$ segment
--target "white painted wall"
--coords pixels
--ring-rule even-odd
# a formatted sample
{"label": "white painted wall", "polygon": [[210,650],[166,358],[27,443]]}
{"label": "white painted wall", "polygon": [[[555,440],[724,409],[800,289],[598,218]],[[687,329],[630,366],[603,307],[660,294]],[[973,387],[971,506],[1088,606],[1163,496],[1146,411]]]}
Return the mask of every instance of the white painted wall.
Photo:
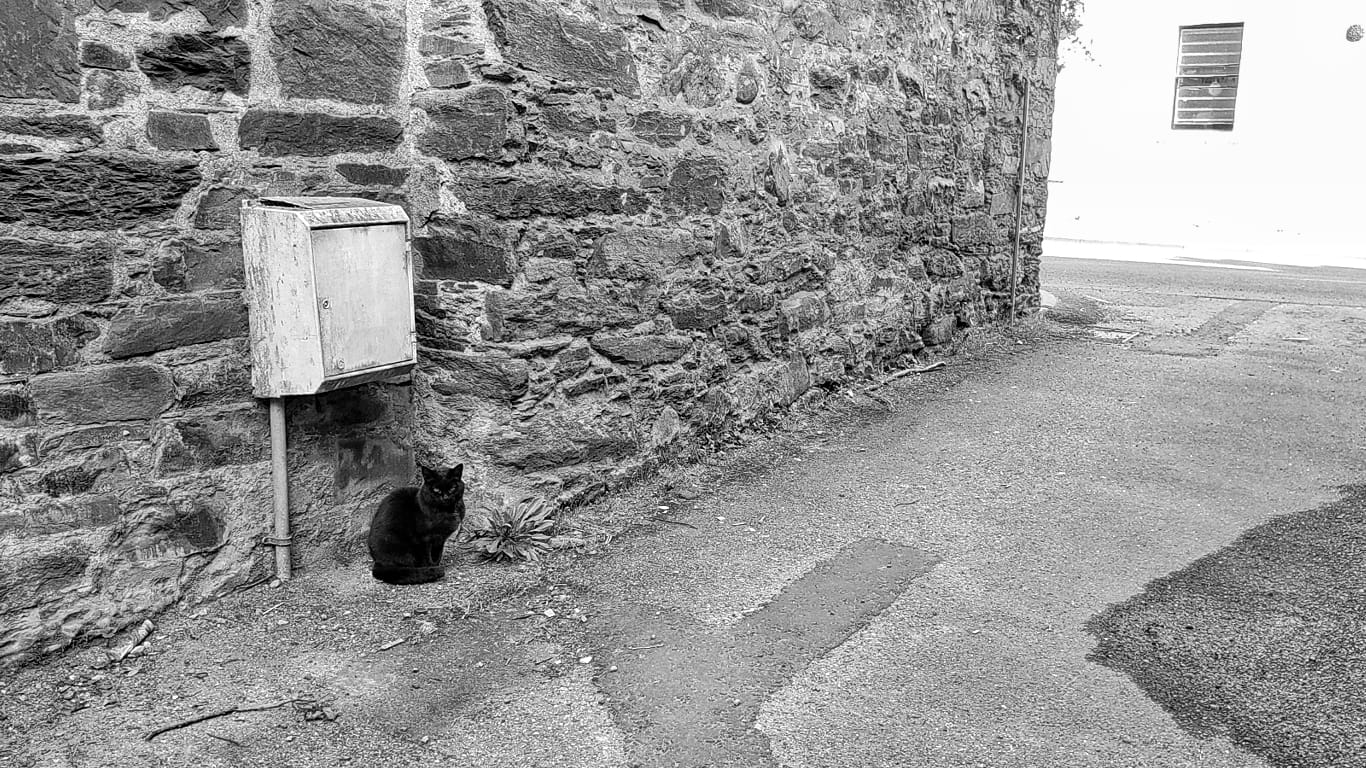
{"label": "white painted wall", "polygon": [[[1048,237],[1280,250],[1317,250],[1366,261],[1366,250],[1357,234],[1366,223],[1366,42],[1348,43],[1345,30],[1353,23],[1366,24],[1366,3],[1361,0],[1313,0],[1296,4],[1256,0],[1148,0],[1142,3],[1089,0],[1080,33],[1095,60],[1069,52],[1058,80],[1047,231]],[[1172,130],[1171,113],[1180,25],[1244,22],[1244,47],[1234,131]]]}

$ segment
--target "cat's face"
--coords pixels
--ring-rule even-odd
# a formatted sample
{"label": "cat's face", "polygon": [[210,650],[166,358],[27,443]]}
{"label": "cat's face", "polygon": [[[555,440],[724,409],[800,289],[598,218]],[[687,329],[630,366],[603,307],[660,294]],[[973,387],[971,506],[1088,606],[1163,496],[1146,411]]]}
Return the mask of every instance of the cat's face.
{"label": "cat's face", "polygon": [[463,499],[464,485],[462,480],[463,464],[459,464],[453,468],[446,470],[434,470],[423,467],[421,469],[424,487],[439,503],[448,504],[453,504]]}

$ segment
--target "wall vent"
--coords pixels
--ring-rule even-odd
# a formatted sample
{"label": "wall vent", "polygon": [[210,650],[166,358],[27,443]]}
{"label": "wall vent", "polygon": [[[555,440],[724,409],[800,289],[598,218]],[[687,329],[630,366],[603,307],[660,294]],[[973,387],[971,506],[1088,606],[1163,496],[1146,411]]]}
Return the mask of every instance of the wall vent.
{"label": "wall vent", "polygon": [[1243,42],[1243,23],[1181,26],[1172,123],[1173,129],[1201,129],[1232,130],[1239,82],[1239,72]]}

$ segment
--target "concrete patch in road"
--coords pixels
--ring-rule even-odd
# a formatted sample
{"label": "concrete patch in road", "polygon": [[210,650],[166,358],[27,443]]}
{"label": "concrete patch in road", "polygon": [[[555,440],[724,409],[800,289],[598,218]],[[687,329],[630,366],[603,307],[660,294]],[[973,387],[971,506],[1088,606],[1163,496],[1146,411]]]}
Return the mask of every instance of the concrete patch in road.
{"label": "concrete patch in road", "polygon": [[1205,357],[1217,355],[1236,335],[1263,315],[1274,304],[1260,301],[1234,301],[1211,318],[1186,335],[1153,337],[1139,347],[1144,350],[1160,354],[1190,357]]}
{"label": "concrete patch in road", "polygon": [[708,627],[676,611],[663,611],[646,605],[610,606],[608,629],[597,636],[624,646],[601,649],[593,655],[600,666],[616,666],[616,671],[603,671],[596,679],[619,726],[631,742],[632,766],[744,766],[751,768],[775,765],[767,735],[754,727],[759,708],[769,695],[815,660],[841,644],[892,603],[911,581],[929,572],[937,562],[933,556],[907,546],[866,538],[849,545],[792,583],[768,603],[729,627]]}
{"label": "concrete patch in road", "polygon": [[1203,736],[1225,735],[1235,744],[1266,759],[1271,765],[1301,768],[1360,768],[1366,765],[1366,589],[1366,484],[1346,488],[1340,501],[1319,508],[1280,516],[1245,533],[1229,546],[1147,586],[1143,593],[1096,616],[1087,627],[1100,641],[1089,659],[1127,674],[1187,731]]}

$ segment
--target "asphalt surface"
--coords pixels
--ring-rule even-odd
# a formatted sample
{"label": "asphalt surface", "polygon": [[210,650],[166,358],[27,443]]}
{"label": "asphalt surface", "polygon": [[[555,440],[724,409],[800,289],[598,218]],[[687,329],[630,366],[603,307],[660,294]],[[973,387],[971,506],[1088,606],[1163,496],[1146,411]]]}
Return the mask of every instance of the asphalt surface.
{"label": "asphalt surface", "polygon": [[1100,640],[1092,659],[1129,675],[1183,727],[1196,734],[1227,734],[1235,743],[1279,766],[1366,766],[1366,580],[1366,486],[1346,487],[1341,501],[1275,518],[1245,533],[1232,544],[1171,575],[1147,585],[1142,594],[1102,613],[1088,627]]}
{"label": "asphalt surface", "polygon": [[[1243,271],[1046,260],[1042,278],[1071,323],[878,390],[887,407],[859,395],[822,415],[795,416],[784,432],[669,480],[676,497],[648,485],[575,522],[593,542],[529,572],[459,562],[442,583],[397,589],[369,581],[364,562],[164,619],[146,655],[105,668],[92,648],[0,681],[1,755],[30,766],[142,765],[783,766],[791,767],[1359,766],[1362,569],[1360,494],[1342,489],[1366,479],[1366,276],[1349,270]],[[146,729],[229,703],[287,697],[324,701],[337,719],[309,720],[292,707],[226,716],[142,741]]]}

